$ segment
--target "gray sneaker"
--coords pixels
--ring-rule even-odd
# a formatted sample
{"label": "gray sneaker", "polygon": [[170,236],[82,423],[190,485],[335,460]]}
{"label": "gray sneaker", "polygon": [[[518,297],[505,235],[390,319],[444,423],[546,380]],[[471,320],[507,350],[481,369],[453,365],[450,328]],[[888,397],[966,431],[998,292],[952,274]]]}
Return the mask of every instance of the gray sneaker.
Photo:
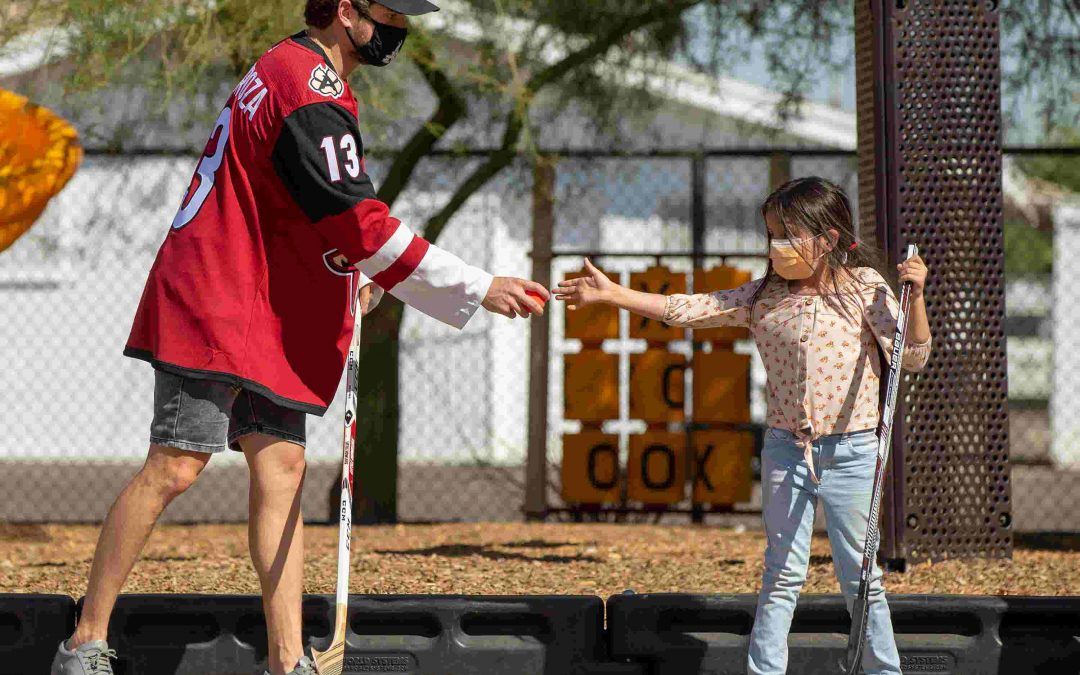
{"label": "gray sneaker", "polygon": [[65,639],[60,644],[51,668],[50,675],[114,675],[110,660],[117,657],[116,651],[108,649],[107,641],[102,640],[92,641],[81,645],[75,650],[68,650]]}
{"label": "gray sneaker", "polygon": [[[314,662],[308,656],[302,656],[294,670],[290,671],[287,675],[318,675]],[[267,670],[264,675],[271,675]]]}

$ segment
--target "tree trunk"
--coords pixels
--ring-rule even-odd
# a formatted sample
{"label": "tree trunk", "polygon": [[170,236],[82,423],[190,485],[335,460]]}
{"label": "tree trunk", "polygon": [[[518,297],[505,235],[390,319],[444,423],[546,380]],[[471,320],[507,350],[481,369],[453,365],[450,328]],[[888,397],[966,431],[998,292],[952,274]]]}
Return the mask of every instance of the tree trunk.
{"label": "tree trunk", "polygon": [[362,525],[392,523],[397,521],[398,437],[400,415],[399,394],[399,333],[403,316],[404,304],[387,294],[378,308],[364,320],[359,369],[357,440],[354,468],[354,523]]}

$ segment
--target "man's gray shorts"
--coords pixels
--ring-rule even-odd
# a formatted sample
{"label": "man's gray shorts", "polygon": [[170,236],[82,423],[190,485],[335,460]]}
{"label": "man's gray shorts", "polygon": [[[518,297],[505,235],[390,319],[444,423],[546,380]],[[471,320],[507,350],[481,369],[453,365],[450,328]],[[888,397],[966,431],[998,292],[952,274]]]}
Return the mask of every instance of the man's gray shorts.
{"label": "man's gray shorts", "polygon": [[256,393],[251,392],[239,386],[210,380],[190,378],[155,370],[154,414],[150,439],[152,443],[188,451],[214,453],[230,448],[237,451],[241,450],[238,440],[244,436],[254,433],[264,434],[304,446],[306,442],[306,413],[285,408]]}

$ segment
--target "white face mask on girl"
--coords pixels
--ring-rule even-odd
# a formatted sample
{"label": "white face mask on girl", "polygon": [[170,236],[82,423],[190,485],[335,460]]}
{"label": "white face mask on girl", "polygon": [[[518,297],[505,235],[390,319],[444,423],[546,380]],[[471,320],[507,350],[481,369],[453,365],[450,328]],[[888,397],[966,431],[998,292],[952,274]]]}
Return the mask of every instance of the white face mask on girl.
{"label": "white face mask on girl", "polygon": [[769,256],[772,262],[774,270],[783,278],[789,280],[802,280],[813,276],[818,261],[829,253],[826,251],[812,260],[807,261],[796,248],[796,244],[802,244],[807,241],[811,241],[825,235],[823,234],[805,239],[793,241],[789,239],[772,239]]}

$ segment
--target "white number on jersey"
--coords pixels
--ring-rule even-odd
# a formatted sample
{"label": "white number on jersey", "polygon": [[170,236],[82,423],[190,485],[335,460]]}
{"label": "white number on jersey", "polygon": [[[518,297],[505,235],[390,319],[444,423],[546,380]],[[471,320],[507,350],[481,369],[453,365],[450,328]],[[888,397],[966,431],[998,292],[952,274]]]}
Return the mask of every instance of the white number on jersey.
{"label": "white number on jersey", "polygon": [[[357,178],[362,170],[356,141],[352,134],[347,134],[340,139],[338,144],[345,153],[345,168],[350,177]],[[323,138],[320,145],[326,158],[330,180],[335,183],[341,180],[341,172],[335,140],[331,135]]]}
{"label": "white number on jersey", "polygon": [[227,106],[218,116],[209,140],[181,206],[172,223],[172,228],[177,231],[189,224],[199,212],[213,187],[217,172],[222,163],[230,132],[231,108]]}
{"label": "white number on jersey", "polygon": [[354,179],[359,176],[361,167],[357,152],[357,145],[355,140],[351,134],[347,134],[340,140],[340,148],[346,152],[346,158],[345,167],[349,175]]}

